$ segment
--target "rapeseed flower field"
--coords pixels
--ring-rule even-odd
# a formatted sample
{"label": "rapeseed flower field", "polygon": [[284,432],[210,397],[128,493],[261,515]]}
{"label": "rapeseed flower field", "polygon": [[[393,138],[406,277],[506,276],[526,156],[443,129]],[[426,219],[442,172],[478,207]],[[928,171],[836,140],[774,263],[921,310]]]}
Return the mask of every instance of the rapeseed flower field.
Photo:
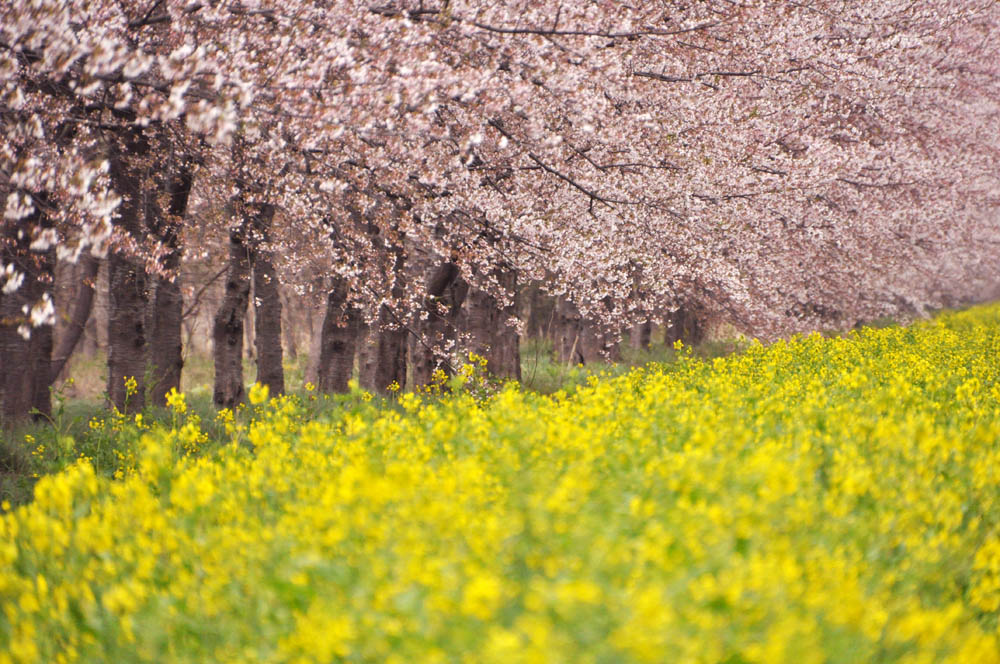
{"label": "rapeseed flower field", "polygon": [[592,381],[578,391],[543,397],[508,386],[487,399],[461,393],[435,398],[401,395],[398,408],[377,408],[361,400],[335,416],[309,417],[309,397],[268,400],[256,389],[253,421],[219,415],[229,436],[206,453],[207,437],[180,395],[172,395],[173,427],[135,423],[137,444],[118,479],[105,478],[85,459],[37,482],[34,501],[0,515],[0,662],[611,662],[738,663],[997,662],[1000,597],[1000,307],[989,305],[907,327],[862,330],[840,338],[804,337],[705,362],[691,358]]}

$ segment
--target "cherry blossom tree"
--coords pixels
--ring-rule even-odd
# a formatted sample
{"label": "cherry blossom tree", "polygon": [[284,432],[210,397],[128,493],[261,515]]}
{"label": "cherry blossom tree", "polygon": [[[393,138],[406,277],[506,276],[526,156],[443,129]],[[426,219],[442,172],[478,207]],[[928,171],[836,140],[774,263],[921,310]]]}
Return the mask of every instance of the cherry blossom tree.
{"label": "cherry blossom tree", "polygon": [[[570,0],[552,5],[529,2],[300,0],[296,2],[46,2],[7,5],[0,30],[0,85],[4,85],[2,175],[6,203],[4,273],[7,332],[49,319],[43,253],[53,247],[63,259],[89,251],[124,262],[113,290],[141,295],[120,306],[120,320],[134,320],[151,274],[167,294],[178,237],[161,219],[182,223],[181,192],[227,207],[231,248],[226,300],[216,319],[217,404],[230,406],[242,399],[242,326],[253,282],[261,378],[283,389],[277,281],[299,290],[321,278],[328,288],[321,386],[344,390],[356,352],[372,349],[360,360],[362,381],[377,390],[405,381],[407,353],[420,383],[462,348],[479,350],[498,374],[518,375],[516,299],[523,284],[539,284],[560,302],[561,318],[589,328],[587,346],[611,354],[618,334],[634,324],[677,321],[694,314],[726,317],[747,333],[766,337],[924,309],[977,296],[996,286],[998,197],[998,6],[982,0],[920,0],[912,3],[659,1],[633,5]],[[149,360],[134,351],[110,370],[109,393],[120,378]]]}
{"label": "cherry blossom tree", "polygon": [[[198,11],[160,2],[144,6],[107,2],[6,2],[0,9],[0,85],[4,91],[0,120],[4,129],[0,158],[0,183],[5,199],[4,226],[11,241],[4,243],[3,270],[6,275],[3,335],[4,366],[25,366],[15,358],[24,354],[35,357],[30,329],[51,324],[52,257],[75,260],[82,254],[110,255],[112,301],[109,364],[109,397],[123,409],[125,397],[124,376],[134,376],[141,384],[145,371],[145,330],[139,321],[147,292],[146,274],[171,271],[172,235],[152,208],[179,206],[187,194],[176,190],[175,175],[188,171],[187,164],[165,164],[177,133],[196,132],[207,143],[226,142],[236,126],[238,106],[249,103],[249,90],[219,75],[208,47],[199,47],[191,40]],[[21,378],[22,390],[8,384],[7,394],[40,394],[31,404],[44,413],[48,408],[49,361],[41,356]],[[23,402],[8,412],[9,418],[27,412]],[[155,200],[157,193],[173,197],[165,207]],[[156,168],[175,168],[175,174],[166,177]],[[159,236],[146,233],[148,221],[159,231]],[[141,402],[144,389],[134,397]]]}

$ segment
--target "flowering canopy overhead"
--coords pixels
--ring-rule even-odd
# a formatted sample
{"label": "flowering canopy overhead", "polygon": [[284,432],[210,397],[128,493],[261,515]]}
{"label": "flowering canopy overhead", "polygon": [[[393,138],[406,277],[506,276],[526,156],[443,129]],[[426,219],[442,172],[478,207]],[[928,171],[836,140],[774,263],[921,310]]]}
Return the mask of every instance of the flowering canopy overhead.
{"label": "flowering canopy overhead", "polygon": [[[114,243],[118,200],[107,162],[124,129],[161,135],[152,150],[197,155],[200,195],[277,204],[281,220],[270,239],[288,268],[309,264],[349,280],[357,297],[375,303],[390,296],[393,275],[379,255],[402,243],[455,261],[468,281],[502,295],[497,269],[544,281],[551,292],[566,294],[588,313],[621,323],[694,297],[763,335],[832,319],[845,321],[972,296],[994,284],[998,255],[1000,48],[1000,6],[982,1],[921,0],[907,4],[835,2],[595,2],[357,1],[237,2],[146,0],[127,3],[41,0],[0,7],[0,85],[3,91],[0,184],[6,197],[4,225],[23,227],[42,206],[47,223],[32,223],[36,246],[58,244],[64,256]],[[120,245],[140,254],[156,248],[122,236]],[[5,266],[8,284],[15,288],[17,269]]]}

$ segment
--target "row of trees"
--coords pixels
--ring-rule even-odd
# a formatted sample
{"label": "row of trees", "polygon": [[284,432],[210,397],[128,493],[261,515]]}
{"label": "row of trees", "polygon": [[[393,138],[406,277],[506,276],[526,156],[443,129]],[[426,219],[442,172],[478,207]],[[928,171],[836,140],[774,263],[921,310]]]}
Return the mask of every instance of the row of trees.
{"label": "row of trees", "polygon": [[[768,337],[798,329],[835,325],[977,297],[998,283],[1000,6],[985,0],[919,0],[910,3],[792,2],[537,2],[300,0],[282,3],[215,0],[17,0],[0,5],[0,188],[6,200],[2,227],[0,345],[5,419],[47,408],[48,383],[79,335],[69,334],[53,349],[51,278],[57,261],[83,261],[83,282],[91,283],[101,256],[109,269],[108,397],[124,408],[124,378],[150,376],[154,403],[180,381],[183,294],[176,277],[183,257],[200,255],[201,224],[223,225],[229,237],[224,296],[213,329],[218,406],[242,400],[242,325],[254,295],[259,380],[282,390],[279,285],[325,294],[327,306],[320,360],[322,389],[344,390],[361,337],[374,349],[360,370],[375,390],[405,380],[407,362],[420,383],[463,347],[486,354],[495,372],[515,376],[518,333],[516,298],[526,284],[543,284],[566,321],[585,321],[594,345],[606,349],[623,329],[692,309],[727,318],[748,333]],[[83,317],[92,296],[76,301]]]}

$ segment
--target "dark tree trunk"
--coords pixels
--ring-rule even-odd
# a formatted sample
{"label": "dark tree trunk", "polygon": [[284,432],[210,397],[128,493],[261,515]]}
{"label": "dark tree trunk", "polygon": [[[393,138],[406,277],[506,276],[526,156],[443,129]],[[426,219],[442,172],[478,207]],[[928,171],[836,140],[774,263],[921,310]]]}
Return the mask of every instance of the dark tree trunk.
{"label": "dark tree trunk", "polygon": [[[4,265],[13,264],[24,277],[20,287],[11,293],[0,294],[0,394],[2,398],[2,417],[5,428],[27,419],[35,411],[35,418],[51,416],[50,382],[53,328],[49,323],[33,328],[30,313],[25,313],[24,306],[30,308],[43,301],[45,295],[51,298],[54,285],[55,265],[54,253],[51,249],[40,252],[30,250],[33,232],[50,226],[45,215],[37,207],[35,212],[12,225],[0,240],[0,256]],[[44,205],[47,199],[39,194],[36,205]],[[27,339],[22,335],[21,330],[29,334]]]}
{"label": "dark tree trunk", "polygon": [[[383,303],[380,307],[377,320],[368,337],[369,350],[373,355],[365,359],[372,362],[373,366],[369,375],[362,373],[363,378],[370,379],[370,383],[366,388],[382,394],[405,388],[407,368],[407,348],[408,332],[392,305]],[[390,242],[388,258],[392,261],[393,284],[390,292],[395,303],[401,301],[405,292],[405,254],[400,242]]]}
{"label": "dark tree trunk", "polygon": [[79,260],[80,278],[72,310],[67,327],[53,354],[50,384],[55,382],[58,377],[62,372],[84,334],[91,320],[98,273],[100,268],[100,261],[88,252],[81,255]]}
{"label": "dark tree trunk", "polygon": [[169,250],[163,260],[163,267],[173,278],[157,276],[153,309],[149,355],[152,383],[151,398],[153,405],[166,406],[166,393],[173,389],[179,390],[183,363],[182,339],[183,299],[179,283],[179,271],[181,255],[178,234],[178,229],[186,213],[187,203],[192,185],[192,174],[182,165],[170,178],[165,188],[169,199],[168,211],[171,218],[164,219],[153,197],[147,201],[147,224]]}
{"label": "dark tree trunk", "polygon": [[[144,266],[137,260],[119,251],[109,255],[108,377],[107,392],[110,402],[122,412],[143,410],[145,404],[145,384],[147,339],[146,318],[149,293],[148,277]],[[136,166],[127,163],[126,157],[143,157],[149,152],[149,145],[145,137],[137,131],[127,130],[121,134],[123,154],[114,154],[111,160],[111,179],[115,189],[123,198],[119,208],[119,226],[136,240],[141,240],[143,233],[143,176]],[[135,391],[130,396],[126,386],[126,380],[135,380]]]}
{"label": "dark tree trunk", "polygon": [[183,297],[176,277],[173,281],[158,276],[153,305],[153,325],[149,353],[152,382],[151,397],[153,405],[166,406],[166,394],[172,389],[180,390],[181,375],[183,366],[182,336]]}
{"label": "dark tree trunk", "polygon": [[[14,424],[27,418],[30,408],[28,396],[32,392],[25,387],[29,379],[29,368],[25,358],[27,351],[27,342],[18,333],[17,328],[25,323],[25,317],[21,309],[21,300],[26,299],[21,291],[24,286],[24,282],[19,289],[11,293],[0,293],[0,400],[2,400],[2,421],[5,429],[11,428]],[[5,265],[10,263],[13,256],[4,246],[3,261]],[[0,285],[6,281],[0,278]]]}
{"label": "dark tree trunk", "polygon": [[702,319],[696,307],[690,304],[684,303],[676,311],[671,314],[665,327],[664,336],[665,343],[670,346],[679,341],[689,346],[694,346],[704,341],[705,331]]}
{"label": "dark tree trunk", "polygon": [[616,336],[611,334],[606,331],[597,329],[601,345],[600,357],[602,361],[609,362],[620,362],[622,358],[620,341]]}
{"label": "dark tree trunk", "polygon": [[254,320],[257,373],[257,382],[267,386],[271,395],[283,394],[285,390],[284,378],[281,317],[282,307],[280,300],[278,278],[270,258],[258,255],[253,265],[255,312]]}
{"label": "dark tree trunk", "polygon": [[264,204],[254,217],[255,240],[264,243],[253,255],[254,311],[254,325],[257,372],[257,382],[268,387],[270,396],[282,395],[285,390],[283,362],[282,333],[282,309],[278,277],[273,265],[273,254],[265,244],[269,241],[270,229],[275,211],[274,205]]}
{"label": "dark tree trunk", "polygon": [[283,363],[281,305],[278,278],[272,262],[259,254],[255,259],[253,268],[254,294],[254,336],[257,372],[257,382],[267,386],[271,395],[283,394],[285,390]]}
{"label": "dark tree trunk", "polygon": [[[590,325],[590,329],[596,340],[596,345],[598,349],[598,355],[597,360],[607,362],[619,362],[621,359],[621,353],[619,335],[610,333],[605,326],[595,322],[595,324]],[[609,295],[603,301],[603,306],[613,319],[614,314],[614,302]]]}
{"label": "dark tree trunk", "polygon": [[[256,306],[247,308],[244,324],[244,347],[246,355],[246,359],[253,362],[256,368],[257,361],[256,344]],[[253,277],[253,265],[255,257],[255,253],[251,250],[250,258],[251,268],[251,285]],[[251,291],[251,299],[253,294]]]}
{"label": "dark tree trunk", "polygon": [[452,261],[445,261],[431,271],[427,284],[425,303],[427,318],[421,321],[419,327],[420,338],[414,342],[411,357],[414,385],[418,386],[430,383],[436,371],[441,370],[447,375],[452,374],[452,368],[449,358],[454,355],[454,345],[457,339],[457,318],[467,294],[468,289],[460,274],[458,267]]}
{"label": "dark tree trunk", "polygon": [[245,392],[242,361],[243,353],[244,325],[250,295],[251,255],[248,247],[247,224],[244,219],[230,230],[229,263],[223,299],[214,319],[213,329],[215,377],[213,395],[214,404],[219,408],[234,408],[245,400]]}
{"label": "dark tree trunk", "polygon": [[516,275],[513,270],[508,269],[499,275],[499,284],[512,295],[510,304],[505,304],[489,293],[477,288],[470,288],[466,303],[466,323],[470,337],[470,351],[486,359],[488,372],[498,377],[521,380],[519,345],[519,335],[515,327],[508,325],[508,321],[517,317],[517,292]]}
{"label": "dark tree trunk", "polygon": [[374,390],[380,393],[391,392],[390,388],[402,390],[406,384],[407,337],[408,333],[406,329],[399,327],[391,309],[388,305],[382,305],[378,322],[377,338],[375,345],[374,369],[372,381]]}
{"label": "dark tree trunk", "polygon": [[0,316],[4,324],[0,326],[0,380],[3,398],[2,419],[5,429],[28,419],[34,407],[42,414],[51,415],[51,407],[47,381],[37,380],[39,369],[44,369],[46,347],[51,351],[51,325],[30,329],[30,338],[24,339],[18,331],[21,325],[31,325],[21,308],[25,304],[31,303],[38,290],[27,283],[27,276],[18,291],[3,295],[0,301]]}
{"label": "dark tree trunk", "polygon": [[46,324],[34,329],[29,342],[28,358],[30,362],[31,384],[32,388],[31,403],[31,409],[35,414],[35,419],[49,418],[52,414],[51,389],[51,383],[45,378],[51,375],[51,360],[54,341],[53,326]]}
{"label": "dark tree trunk", "polygon": [[361,327],[360,311],[349,301],[346,285],[339,280],[328,296],[327,306],[321,334],[321,344],[318,371],[318,388],[325,393],[346,393],[353,371],[358,339]]}
{"label": "dark tree trunk", "polygon": [[[147,276],[143,267],[120,255],[114,254],[108,258],[109,277],[108,369],[109,375],[107,390],[110,402],[122,412],[143,410],[145,404],[146,337],[145,318],[148,299]],[[135,380],[135,391],[130,396],[127,392],[126,382],[129,378]]]}

